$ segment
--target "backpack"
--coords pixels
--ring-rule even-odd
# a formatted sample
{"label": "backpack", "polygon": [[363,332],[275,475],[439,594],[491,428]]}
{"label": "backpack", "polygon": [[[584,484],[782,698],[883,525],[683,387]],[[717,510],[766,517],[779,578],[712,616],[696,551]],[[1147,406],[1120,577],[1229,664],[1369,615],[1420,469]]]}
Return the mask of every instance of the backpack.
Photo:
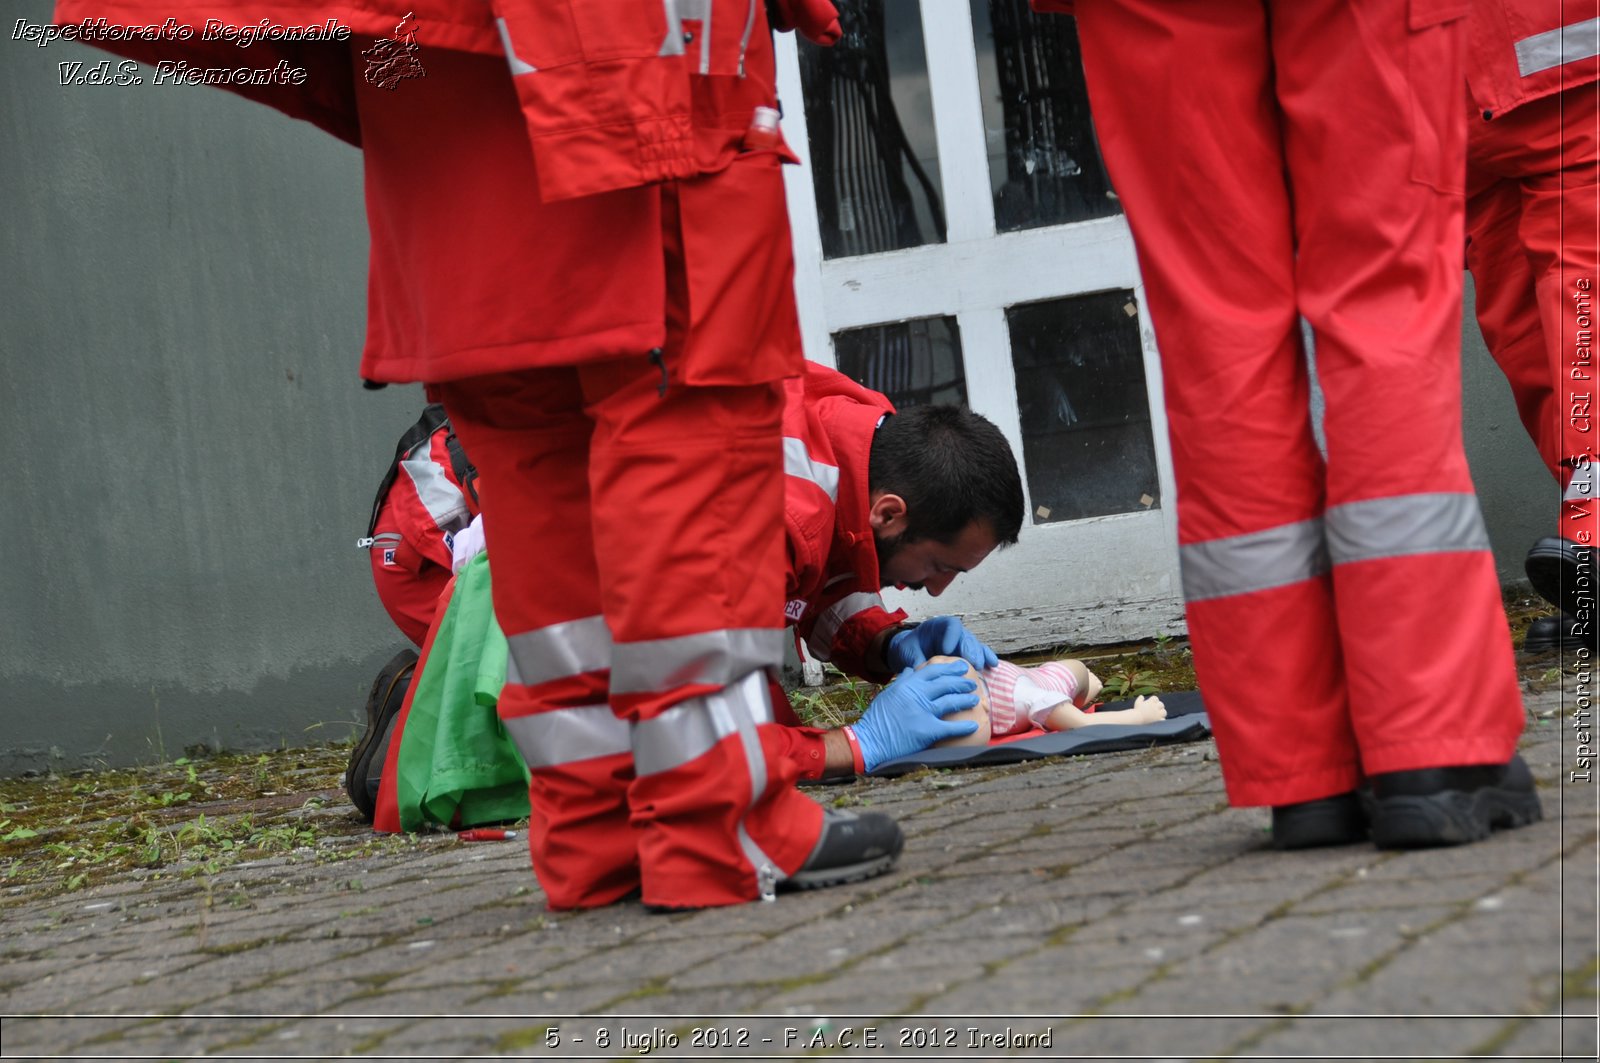
{"label": "backpack", "polygon": [[428,404],[419,419],[400,437],[396,451],[376,494],[368,527],[363,544],[370,545],[383,504],[399,473],[401,465],[419,445],[426,446],[433,435],[442,428],[449,429],[445,441],[451,464],[451,471],[476,508],[478,503],[476,484],[477,473],[452,429],[442,404]]}

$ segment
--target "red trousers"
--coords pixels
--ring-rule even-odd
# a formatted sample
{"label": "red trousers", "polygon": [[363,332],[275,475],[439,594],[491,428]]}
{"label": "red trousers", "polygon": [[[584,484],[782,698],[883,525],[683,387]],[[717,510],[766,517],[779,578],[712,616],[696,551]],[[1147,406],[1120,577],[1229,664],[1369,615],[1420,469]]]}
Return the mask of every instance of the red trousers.
{"label": "red trousers", "polygon": [[[1287,804],[1349,791],[1365,773],[1503,761],[1513,752],[1523,716],[1496,575],[1461,447],[1459,369],[1463,140],[1459,19],[1430,15],[1423,0],[1080,0],[1076,8],[1090,95],[1105,159],[1132,229],[1160,349],[1178,497],[1180,556],[1197,674],[1211,713],[1228,793],[1233,804]],[[1314,331],[1316,368],[1326,401],[1324,462],[1311,428],[1300,318]]]}
{"label": "red trousers", "polygon": [[368,551],[376,590],[386,611],[405,637],[421,648],[440,605],[440,595],[452,575],[450,568],[423,554],[399,531],[392,501],[386,499],[374,531],[379,543]]}
{"label": "red trousers", "polygon": [[1509,381],[1523,422],[1545,462],[1570,497],[1562,509],[1559,535],[1583,544],[1597,542],[1594,463],[1599,452],[1600,404],[1596,402],[1600,379],[1592,351],[1593,320],[1600,272],[1597,158],[1600,150],[1600,81],[1526,103],[1487,122],[1474,112],[1469,119],[1467,186],[1467,261],[1475,282],[1477,319],[1490,351]]}
{"label": "red trousers", "polygon": [[766,670],[781,664],[783,557],[780,386],[690,387],[675,379],[659,394],[663,374],[642,355],[631,362],[474,378],[442,386],[443,402],[478,469],[489,554],[495,559],[495,612],[511,646],[511,671],[498,710],[530,763],[533,861],[553,907],[576,907],[611,902],[643,883],[645,902],[670,906],[708,905],[754,899],[759,869],[735,844],[744,830],[773,861],[779,877],[800,867],[820,831],[820,809],[792,788],[797,774],[769,705],[751,735],[728,734],[675,770],[636,775],[628,728],[607,727],[610,716],[637,725],[712,696],[752,674],[765,700]]}
{"label": "red trousers", "polygon": [[782,661],[784,569],[780,380],[801,370],[789,235],[777,150],[749,151],[715,174],[547,203],[505,61],[438,50],[424,60],[428,74],[391,92],[358,84],[372,253],[372,302],[365,372],[379,379],[429,381],[477,468],[497,618],[509,641],[508,679],[497,708],[532,773],[530,856],[552,907],[604,905],[637,889],[651,905],[700,906],[748,901],[805,862],[821,831],[821,809],[796,791],[765,682]]}

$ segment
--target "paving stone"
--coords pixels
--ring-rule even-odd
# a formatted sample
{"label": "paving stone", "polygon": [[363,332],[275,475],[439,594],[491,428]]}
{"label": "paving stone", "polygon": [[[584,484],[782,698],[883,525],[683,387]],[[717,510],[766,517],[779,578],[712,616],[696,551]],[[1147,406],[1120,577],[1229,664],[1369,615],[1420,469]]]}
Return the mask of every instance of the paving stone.
{"label": "paving stone", "polygon": [[[447,835],[329,863],[321,850],[233,867],[209,879],[141,875],[75,895],[0,893],[0,1010],[50,1012],[92,1000],[94,1012],[189,1013],[119,1025],[78,1017],[45,1020],[28,1031],[0,1019],[7,1054],[91,1051],[110,1057],[256,1053],[314,1058],[399,1051],[441,1058],[533,1053],[536,1035],[553,1020],[568,1032],[621,1020],[686,1030],[684,1016],[771,1014],[742,1025],[779,1031],[864,1016],[896,1031],[909,1022],[963,1027],[960,1016],[1042,1016],[1056,1053],[1163,1059],[1393,1055],[1433,1059],[1475,1050],[1510,1059],[1567,1050],[1594,1057],[1596,814],[1591,790],[1554,786],[1565,754],[1559,731],[1528,739],[1529,760],[1548,782],[1548,822],[1460,849],[1385,854],[1365,845],[1284,854],[1267,848],[1264,811],[1227,809],[1215,763],[1179,747],[870,782],[816,795],[826,803],[846,797],[899,815],[911,840],[895,873],[842,888],[784,895],[777,902],[656,916],[634,901],[591,912],[548,913],[520,845],[463,845]],[[876,1054],[907,1059],[956,1055],[951,1048],[888,1044]],[[1451,1024],[1371,1016],[1467,1015]],[[1573,1019],[1534,1019],[1563,1006]],[[1027,1058],[1001,1047],[982,1058]]]}

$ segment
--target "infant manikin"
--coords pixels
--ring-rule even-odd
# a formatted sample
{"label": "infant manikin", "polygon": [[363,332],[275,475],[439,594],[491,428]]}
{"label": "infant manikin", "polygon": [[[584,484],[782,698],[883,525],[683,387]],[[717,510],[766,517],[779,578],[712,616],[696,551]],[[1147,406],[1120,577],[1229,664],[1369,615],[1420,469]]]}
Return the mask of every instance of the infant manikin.
{"label": "infant manikin", "polygon": [[[978,682],[979,705],[974,709],[948,715],[947,720],[975,720],[979,728],[973,734],[940,742],[937,746],[967,746],[987,744],[991,738],[1016,734],[1038,728],[1055,732],[1091,725],[1143,725],[1166,717],[1166,708],[1157,696],[1139,696],[1131,708],[1112,712],[1085,712],[1083,706],[1091,704],[1101,691],[1103,683],[1078,660],[1062,660],[1024,669],[1005,661],[980,673],[968,665],[968,677]],[[957,661],[961,658],[940,656],[929,659],[928,664]]]}

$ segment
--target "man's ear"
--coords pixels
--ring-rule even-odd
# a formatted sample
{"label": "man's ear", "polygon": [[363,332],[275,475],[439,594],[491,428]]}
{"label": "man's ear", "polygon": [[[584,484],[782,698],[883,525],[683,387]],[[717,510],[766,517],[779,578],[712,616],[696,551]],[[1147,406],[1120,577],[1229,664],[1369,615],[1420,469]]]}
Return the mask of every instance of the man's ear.
{"label": "man's ear", "polygon": [[875,533],[885,537],[892,537],[902,534],[908,526],[906,502],[900,495],[885,491],[879,491],[872,494],[869,512],[869,523]]}

